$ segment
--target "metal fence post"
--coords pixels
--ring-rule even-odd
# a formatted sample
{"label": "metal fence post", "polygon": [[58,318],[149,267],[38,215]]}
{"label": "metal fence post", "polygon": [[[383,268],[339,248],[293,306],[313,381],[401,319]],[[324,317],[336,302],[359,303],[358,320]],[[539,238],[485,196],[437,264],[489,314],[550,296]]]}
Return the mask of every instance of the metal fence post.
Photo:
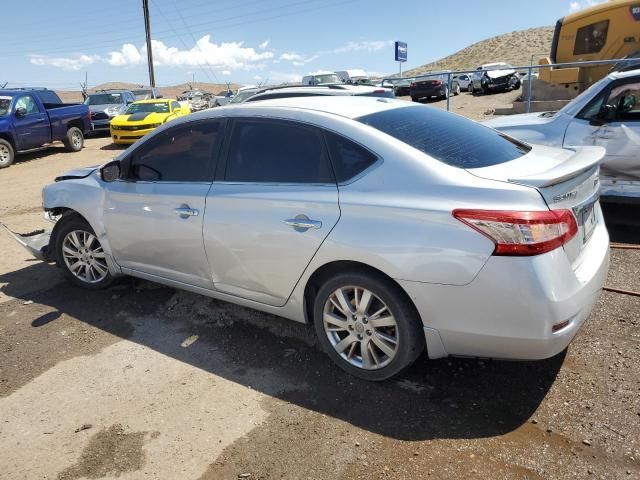
{"label": "metal fence post", "polygon": [[527,105],[526,112],[529,113],[531,112],[531,105],[532,89],[531,91],[532,83],[532,66],[529,66],[528,71],[528,86]]}
{"label": "metal fence post", "polygon": [[450,111],[450,106],[451,86],[451,82],[452,76],[451,72],[448,73],[447,88],[447,103],[446,110],[449,111]]}

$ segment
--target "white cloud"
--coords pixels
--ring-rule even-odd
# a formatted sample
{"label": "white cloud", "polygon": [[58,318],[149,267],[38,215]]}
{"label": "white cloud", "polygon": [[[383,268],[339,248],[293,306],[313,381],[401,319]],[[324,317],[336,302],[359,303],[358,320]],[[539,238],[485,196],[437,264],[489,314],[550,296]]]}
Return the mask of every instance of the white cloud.
{"label": "white cloud", "polygon": [[82,54],[74,57],[51,57],[40,55],[30,55],[30,62],[35,65],[44,66],[51,66],[71,70],[80,70],[100,60],[100,57],[96,55],[86,55]]}
{"label": "white cloud", "polygon": [[226,76],[231,75],[232,72],[229,70],[224,70],[223,69],[222,74]]}
{"label": "white cloud", "polygon": [[269,46],[270,42],[270,40],[269,39],[259,44],[259,48],[263,50],[267,48]]}
{"label": "white cloud", "polygon": [[348,42],[342,46],[325,53],[331,53],[335,54],[353,52],[377,52],[393,46],[393,41],[389,40],[377,40],[373,41],[352,41]]}
{"label": "white cloud", "polygon": [[[291,52],[287,52],[289,53],[284,53],[280,55],[279,60],[290,61],[297,66],[302,66],[308,63],[312,62],[318,58],[318,55],[314,55],[309,57],[304,57],[303,55]],[[278,61],[274,61],[275,64]]]}
{"label": "white cloud", "polygon": [[[210,41],[210,35],[205,35],[197,41],[195,46],[190,49],[184,50],[169,46],[161,41],[152,40],[154,64],[160,66],[181,67],[206,66],[228,70],[235,70],[257,68],[264,68],[261,62],[273,58],[274,54],[270,51],[260,52],[251,47],[244,47],[242,42],[233,42],[216,44]],[[138,49],[130,44],[125,44],[119,52],[111,52],[108,62],[114,66],[136,65],[144,62],[146,58],[146,45]]]}
{"label": "white cloud", "polygon": [[123,45],[120,51],[116,52],[110,52],[107,62],[113,66],[124,66],[137,65],[146,60],[138,49],[132,44],[128,43]]}
{"label": "white cloud", "polygon": [[570,3],[569,8],[569,12],[575,12],[604,2],[607,0],[582,0],[578,1],[574,1]]}
{"label": "white cloud", "polygon": [[273,84],[286,83],[297,83],[301,81],[302,75],[294,73],[289,72],[285,72],[269,71],[269,82]]}

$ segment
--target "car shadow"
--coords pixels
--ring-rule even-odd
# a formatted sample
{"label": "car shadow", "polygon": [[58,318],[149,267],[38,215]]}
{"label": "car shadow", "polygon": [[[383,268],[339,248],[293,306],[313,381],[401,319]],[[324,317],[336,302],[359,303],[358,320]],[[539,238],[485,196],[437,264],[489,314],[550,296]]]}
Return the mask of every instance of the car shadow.
{"label": "car shadow", "polygon": [[[404,440],[479,438],[501,435],[518,428],[532,416],[551,387],[564,361],[565,353],[544,361],[528,362],[511,362],[471,359],[451,359],[430,360],[424,355],[398,378],[379,383],[365,382],[344,373],[321,351],[310,327],[249,309],[131,278],[125,278],[103,291],[86,291],[65,282],[29,295],[13,289],[30,271],[43,265],[36,265],[0,275],[4,293],[19,299],[51,307],[55,312],[38,317],[29,322],[36,336],[64,314],[113,335],[139,344],[182,362],[271,396],[344,421],[373,433]],[[195,335],[198,340],[186,348],[180,344]]]}
{"label": "car shadow", "polygon": [[60,143],[61,144],[54,144],[50,146],[44,147],[41,149],[34,150],[27,153],[20,153],[15,156],[13,164],[27,163],[33,161],[39,160],[45,158],[61,153],[68,153],[64,146]]}
{"label": "car shadow", "polygon": [[100,150],[109,151],[121,151],[126,149],[129,145],[123,145],[114,143],[110,143],[101,147],[100,146]]}

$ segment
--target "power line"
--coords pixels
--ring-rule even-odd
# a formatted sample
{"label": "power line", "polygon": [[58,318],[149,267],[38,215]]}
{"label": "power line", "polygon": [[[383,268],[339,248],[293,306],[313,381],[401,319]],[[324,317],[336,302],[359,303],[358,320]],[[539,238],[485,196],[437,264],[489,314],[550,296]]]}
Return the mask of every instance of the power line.
{"label": "power line", "polygon": [[[330,8],[360,1],[361,0],[347,0],[328,3],[314,7],[296,10],[280,14],[231,23],[219,25],[217,22],[215,26],[216,31],[223,30],[240,26],[268,21],[324,9]],[[63,48],[49,49],[40,51],[38,55],[46,55],[59,52],[61,53],[70,52],[69,48],[65,47]],[[104,45],[108,45],[112,48],[119,48],[114,46],[115,39],[110,42],[103,42],[94,44],[84,43],[82,47],[89,48]],[[19,54],[11,54],[2,56],[5,58],[11,57],[24,56],[24,52]],[[207,30],[201,30],[192,31],[192,34],[209,33]],[[172,35],[163,35],[163,39],[177,37],[177,31]],[[222,22],[233,19],[238,18],[238,16],[234,16],[219,20]],[[294,6],[311,2],[309,0],[305,0],[300,2],[296,2]],[[267,13],[274,9],[263,10],[253,13]],[[135,43],[131,38],[123,39],[128,43]],[[155,36],[159,36],[161,32],[157,32]],[[244,15],[240,17],[245,17],[248,15]],[[312,2],[317,0],[310,0]]]}

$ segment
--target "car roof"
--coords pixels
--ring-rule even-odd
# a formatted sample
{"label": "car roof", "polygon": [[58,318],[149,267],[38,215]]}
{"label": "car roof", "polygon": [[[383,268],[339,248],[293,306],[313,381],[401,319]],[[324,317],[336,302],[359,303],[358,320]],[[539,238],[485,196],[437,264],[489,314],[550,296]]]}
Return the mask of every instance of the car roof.
{"label": "car roof", "polygon": [[633,70],[626,71],[620,72],[613,72],[608,76],[611,78],[616,79],[620,79],[638,75],[640,75],[640,69],[635,69]]}
{"label": "car roof", "polygon": [[352,119],[371,114],[394,109],[416,106],[410,102],[388,98],[357,96],[319,96],[315,97],[291,97],[263,100],[259,102],[252,102],[223,107],[231,109],[271,109],[276,108],[304,110],[330,114]]}

